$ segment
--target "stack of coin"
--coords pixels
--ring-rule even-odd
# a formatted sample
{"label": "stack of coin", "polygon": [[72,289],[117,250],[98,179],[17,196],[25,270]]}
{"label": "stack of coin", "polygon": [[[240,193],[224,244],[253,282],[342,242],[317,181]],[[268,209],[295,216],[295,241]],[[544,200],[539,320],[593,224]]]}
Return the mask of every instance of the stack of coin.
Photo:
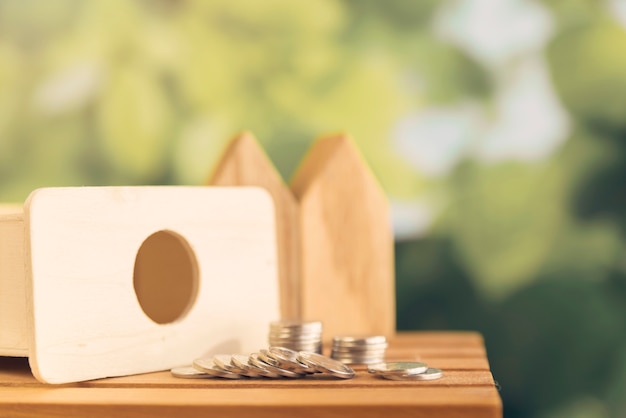
{"label": "stack of coin", "polygon": [[322,323],[318,321],[281,320],[270,323],[269,344],[271,346],[288,348],[295,351],[302,351],[320,353],[322,352]]}
{"label": "stack of coin", "polygon": [[374,364],[383,362],[385,357],[385,353],[387,346],[387,341],[385,336],[337,336],[333,338],[332,345],[331,357],[346,364]]}
{"label": "stack of coin", "polygon": [[385,363],[380,363],[368,366],[368,371],[381,378],[392,380],[409,380],[413,381],[434,380],[441,378],[443,373],[440,369],[433,368],[429,368],[427,364],[420,362],[389,362]]}

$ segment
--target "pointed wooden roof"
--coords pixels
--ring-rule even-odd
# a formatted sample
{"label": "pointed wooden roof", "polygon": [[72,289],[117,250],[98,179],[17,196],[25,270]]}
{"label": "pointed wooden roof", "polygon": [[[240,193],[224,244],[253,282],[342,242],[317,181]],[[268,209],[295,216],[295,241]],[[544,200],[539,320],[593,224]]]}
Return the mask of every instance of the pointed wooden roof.
{"label": "pointed wooden roof", "polygon": [[299,275],[297,248],[298,237],[297,218],[297,201],[259,144],[256,138],[249,132],[244,132],[235,136],[228,144],[214,171],[208,180],[206,184],[220,186],[257,186],[266,189],[272,197],[275,204],[280,285],[281,291],[281,315],[285,318],[299,318]]}
{"label": "pointed wooden roof", "polygon": [[387,200],[377,181],[350,138],[343,133],[322,138],[315,143],[297,171],[291,183],[292,189],[299,201],[300,209],[301,268],[302,314],[305,319],[321,319],[329,335],[379,332],[391,335],[395,330],[395,287],[393,249],[393,239]]}

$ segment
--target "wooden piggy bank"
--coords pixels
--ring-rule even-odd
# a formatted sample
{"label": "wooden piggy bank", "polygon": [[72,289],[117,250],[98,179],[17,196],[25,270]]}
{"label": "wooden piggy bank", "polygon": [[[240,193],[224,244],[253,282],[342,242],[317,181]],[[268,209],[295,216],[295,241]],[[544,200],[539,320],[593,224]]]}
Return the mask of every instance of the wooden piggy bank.
{"label": "wooden piggy bank", "polygon": [[32,193],[23,207],[0,207],[0,356],[28,356],[34,376],[42,382],[62,383],[162,370],[185,364],[204,354],[250,352],[266,345],[269,322],[279,318],[278,284],[274,216],[271,198],[261,189],[249,187],[86,187],[38,189]]}

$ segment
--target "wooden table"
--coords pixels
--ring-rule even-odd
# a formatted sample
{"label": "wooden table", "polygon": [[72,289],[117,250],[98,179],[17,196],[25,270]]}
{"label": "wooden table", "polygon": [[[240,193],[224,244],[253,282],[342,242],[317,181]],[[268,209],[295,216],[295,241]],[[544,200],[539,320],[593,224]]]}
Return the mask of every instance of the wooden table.
{"label": "wooden table", "polygon": [[56,386],[45,385],[36,381],[31,375],[26,358],[0,358],[0,417],[169,417],[173,416],[186,417],[318,417],[322,416],[347,417],[502,417],[502,403],[491,374],[482,336],[472,332],[413,332],[399,334],[391,339],[387,354],[387,360],[421,360],[444,371],[444,377],[438,380],[410,382],[382,380],[368,374],[365,367],[357,367],[357,377],[349,380],[309,377],[299,380],[190,380],[173,378],[168,371]]}

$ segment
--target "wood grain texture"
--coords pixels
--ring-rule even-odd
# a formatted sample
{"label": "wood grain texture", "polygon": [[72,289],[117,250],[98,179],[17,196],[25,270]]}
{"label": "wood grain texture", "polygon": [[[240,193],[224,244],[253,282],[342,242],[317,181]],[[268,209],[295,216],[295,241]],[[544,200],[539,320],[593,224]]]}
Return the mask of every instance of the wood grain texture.
{"label": "wood grain texture", "polygon": [[273,198],[275,205],[279,268],[279,273],[281,292],[281,318],[288,318],[297,319],[301,317],[300,304],[299,270],[297,213],[298,207],[296,200],[271,162],[253,135],[246,132],[236,136],[231,140],[213,172],[209,178],[206,184],[218,186],[257,186],[265,188]]}
{"label": "wood grain texture", "polygon": [[332,335],[351,333],[378,333],[388,335],[395,333],[395,305],[393,251],[393,238],[388,204],[383,192],[349,137],[345,135],[334,135],[316,141],[301,164],[290,185],[300,205],[299,213],[301,264],[302,315],[305,319],[322,320],[326,331]]}
{"label": "wood grain texture", "polygon": [[[89,416],[97,418],[114,414],[126,417],[169,416],[283,417],[302,416],[372,417],[383,415],[393,417],[502,417],[501,401],[489,371],[475,361],[479,359],[487,362],[483,346],[482,354],[456,369],[444,368],[444,376],[441,380],[418,382],[401,382],[378,379],[366,372],[364,368],[357,368],[357,377],[350,380],[320,379],[309,378],[300,380],[189,380],[173,378],[168,371],[49,387],[35,380],[30,373],[25,359],[0,358],[0,417],[68,417]],[[406,347],[413,338],[400,334],[405,349],[410,348],[419,353],[441,347],[450,350],[456,347],[445,346],[446,341],[471,341],[466,333],[441,333],[441,340],[419,339],[420,333],[410,333],[418,337],[414,346]],[[395,338],[391,338],[387,357],[397,357]]]}
{"label": "wood grain texture", "polygon": [[29,327],[26,303],[26,289],[24,255],[24,224],[23,209],[21,205],[2,205],[0,209],[0,355],[19,356],[28,356],[28,331]]}
{"label": "wood grain texture", "polygon": [[[208,351],[214,354],[223,350],[250,351],[265,343],[267,336],[267,324],[278,316],[278,287],[273,206],[270,198],[261,188],[155,187],[40,188],[31,195],[25,207],[27,275],[27,295],[31,295],[33,329],[30,341],[30,363],[36,378],[49,383],[61,383],[159,370],[179,365]],[[135,291],[134,280],[137,276],[138,251],[147,238],[163,231],[181,236],[196,260],[197,292],[180,318],[167,323],[156,323],[141,306],[141,293]],[[178,290],[175,281],[170,288],[151,282],[165,306]],[[181,269],[175,264],[171,269],[171,279],[178,280]],[[172,257],[168,252],[162,252],[161,258]]]}

